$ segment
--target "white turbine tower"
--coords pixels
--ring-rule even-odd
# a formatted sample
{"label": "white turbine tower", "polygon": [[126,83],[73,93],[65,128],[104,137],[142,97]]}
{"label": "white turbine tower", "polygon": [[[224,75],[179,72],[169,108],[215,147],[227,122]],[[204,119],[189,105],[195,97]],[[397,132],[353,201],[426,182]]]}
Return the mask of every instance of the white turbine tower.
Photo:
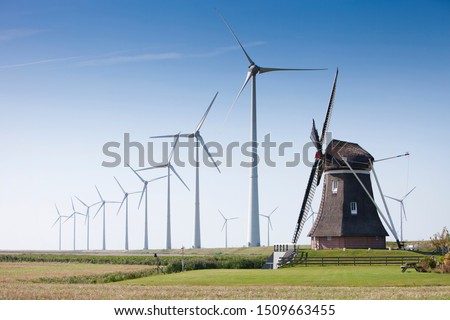
{"label": "white turbine tower", "polygon": [[171,152],[167,163],[162,165],[158,165],[153,167],[145,168],[137,170],[138,171],[159,168],[167,168],[167,208],[166,237],[166,249],[171,249],[171,203],[170,182],[171,170],[189,191],[191,190],[189,188],[176,171],[171,162],[179,138],[179,134],[175,136],[176,138]]}
{"label": "white turbine tower", "polygon": [[71,218],[73,218],[73,249],[75,252],[76,248],[76,215],[80,215],[83,216],[85,215],[81,213],[76,211],[74,206],[73,199],[72,197],[71,199],[71,203],[73,211],[71,215],[67,217],[67,218],[64,222],[68,221]]}
{"label": "white turbine tower", "polygon": [[55,207],[57,211],[58,215],[58,217],[52,226],[52,229],[59,221],[59,249],[61,252],[61,238],[62,222],[62,218],[68,218],[68,216],[64,216],[60,214],[60,212],[58,208],[55,203]]}
{"label": "white turbine tower", "polygon": [[143,183],[143,187],[138,207],[139,209],[144,195],[145,193],[145,211],[144,232],[144,246],[143,250],[148,250],[148,189],[147,187],[148,183],[161,179],[166,177],[167,176],[163,176],[149,180],[146,180],[141,176],[128,164],[127,165],[136,175],[141,181]]}
{"label": "white turbine tower", "polygon": [[239,45],[249,63],[248,71],[245,80],[234,101],[232,106],[233,106],[248,83],[252,78],[251,91],[251,99],[250,106],[251,110],[250,125],[250,140],[252,151],[252,162],[250,174],[249,207],[248,245],[249,246],[260,246],[259,211],[258,178],[258,166],[257,143],[257,132],[256,99],[256,76],[263,73],[279,71],[303,71],[324,70],[326,69],[301,69],[271,68],[261,67],[255,64],[246,51],[234,32],[224,18],[219,14],[225,24]]}
{"label": "white turbine tower", "polygon": [[90,248],[90,208],[102,202],[96,202],[90,205],[88,205],[79,198],[76,196],[75,196],[78,201],[83,205],[86,207],[85,220],[85,224],[87,224],[87,249],[89,252]]}
{"label": "white turbine tower", "polygon": [[102,250],[106,250],[106,203],[121,203],[117,201],[108,201],[104,200],[97,186],[95,186],[96,189],[101,201],[100,200],[101,205],[94,216],[94,219],[102,208],[103,208],[103,232],[102,236],[103,238],[102,245]]}
{"label": "white turbine tower", "polygon": [[119,182],[115,176],[114,178],[122,191],[124,193],[124,197],[117,212],[117,216],[119,213],[121,208],[122,208],[124,201],[125,203],[125,250],[129,250],[128,227],[128,196],[132,194],[136,194],[140,193],[140,191],[134,192],[126,192],[122,186]]}
{"label": "white turbine tower", "polygon": [[219,210],[218,210],[220,214],[223,218],[224,219],[224,223],[222,227],[221,232],[222,232],[225,227],[225,248],[227,248],[227,242],[228,236],[227,238],[228,230],[228,221],[231,220],[238,219],[238,217],[228,218],[225,217],[223,213]]}
{"label": "white turbine tower", "polygon": [[406,222],[407,220],[406,213],[404,205],[404,201],[408,195],[412,193],[415,189],[417,187],[415,187],[409,191],[403,198],[399,199],[389,196],[386,195],[384,196],[400,203],[400,241],[403,241],[403,218],[404,216]]}
{"label": "white turbine tower", "polygon": [[[271,221],[271,216],[278,208],[277,206],[270,214],[266,215],[260,214],[260,216],[266,217],[268,221],[267,228],[267,238],[268,246],[270,246],[270,230],[271,228],[273,231],[273,227]],[[270,229],[269,228],[270,226]]]}
{"label": "white turbine tower", "polygon": [[[179,134],[180,137],[191,139],[195,138],[195,165],[196,169],[195,190],[195,201],[194,224],[194,231],[193,248],[201,248],[200,208],[199,171],[200,166],[199,155],[199,148],[201,143],[203,148],[208,155],[219,172],[221,171],[209,151],[200,133],[200,130],[205,121],[208,114],[218,94],[218,91],[212,100],[210,104],[193,133]],[[178,135],[168,135],[164,136],[155,136],[150,138],[164,138],[175,137]]]}

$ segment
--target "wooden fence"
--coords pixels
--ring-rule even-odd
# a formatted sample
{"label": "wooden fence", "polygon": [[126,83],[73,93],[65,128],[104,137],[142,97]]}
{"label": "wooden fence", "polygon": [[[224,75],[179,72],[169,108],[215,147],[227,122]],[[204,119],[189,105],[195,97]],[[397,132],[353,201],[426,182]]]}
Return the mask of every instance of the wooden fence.
{"label": "wooden fence", "polygon": [[424,257],[418,256],[370,256],[352,257],[348,256],[320,257],[310,257],[302,255],[303,256],[298,256],[289,261],[284,261],[281,263],[287,266],[300,265],[308,266],[309,265],[319,265],[323,266],[328,265],[385,265],[403,265],[408,262],[419,262]]}

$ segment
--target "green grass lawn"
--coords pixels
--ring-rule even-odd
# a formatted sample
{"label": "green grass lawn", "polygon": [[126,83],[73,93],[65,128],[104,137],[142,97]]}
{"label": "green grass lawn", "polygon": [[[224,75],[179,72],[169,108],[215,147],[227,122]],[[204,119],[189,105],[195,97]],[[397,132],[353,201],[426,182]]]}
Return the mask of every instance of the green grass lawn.
{"label": "green grass lawn", "polygon": [[212,270],[199,270],[173,274],[154,276],[120,282],[121,284],[134,285],[159,286],[183,285],[188,286],[272,286],[303,286],[326,287],[383,287],[398,286],[402,287],[425,286],[450,286],[450,275],[433,273],[419,273],[414,270],[402,273],[398,266],[329,266],[327,267],[302,267],[273,270],[226,270],[222,269]]}

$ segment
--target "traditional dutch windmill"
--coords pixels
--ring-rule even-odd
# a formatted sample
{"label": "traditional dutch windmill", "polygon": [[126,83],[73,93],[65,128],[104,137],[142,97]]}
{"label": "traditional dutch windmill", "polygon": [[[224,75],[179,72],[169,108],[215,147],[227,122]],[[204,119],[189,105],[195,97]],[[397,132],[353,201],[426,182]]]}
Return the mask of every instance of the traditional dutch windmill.
{"label": "traditional dutch windmill", "polygon": [[370,174],[373,169],[374,158],[358,144],[339,140],[332,140],[323,153],[323,147],[330,120],[338,74],[337,70],[321,136],[319,136],[313,119],[311,138],[317,150],[314,164],[312,168],[293,238],[292,243],[296,244],[309,212],[316,188],[320,182],[322,175],[324,176],[322,199],[316,220],[308,236],[312,238],[312,249],[341,248],[385,248],[387,233],[380,219],[382,217],[396,239],[397,235],[391,220],[391,224],[385,219],[374,200]]}

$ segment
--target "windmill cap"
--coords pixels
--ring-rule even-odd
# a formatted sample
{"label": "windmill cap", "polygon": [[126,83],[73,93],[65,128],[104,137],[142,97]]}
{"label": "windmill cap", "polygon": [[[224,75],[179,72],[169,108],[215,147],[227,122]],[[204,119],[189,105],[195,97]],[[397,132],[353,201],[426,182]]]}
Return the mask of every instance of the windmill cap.
{"label": "windmill cap", "polygon": [[343,159],[347,161],[354,170],[371,170],[371,164],[374,160],[373,156],[359,145],[351,142],[333,139],[328,145],[326,149],[325,156],[325,170],[336,170],[349,169]]}

